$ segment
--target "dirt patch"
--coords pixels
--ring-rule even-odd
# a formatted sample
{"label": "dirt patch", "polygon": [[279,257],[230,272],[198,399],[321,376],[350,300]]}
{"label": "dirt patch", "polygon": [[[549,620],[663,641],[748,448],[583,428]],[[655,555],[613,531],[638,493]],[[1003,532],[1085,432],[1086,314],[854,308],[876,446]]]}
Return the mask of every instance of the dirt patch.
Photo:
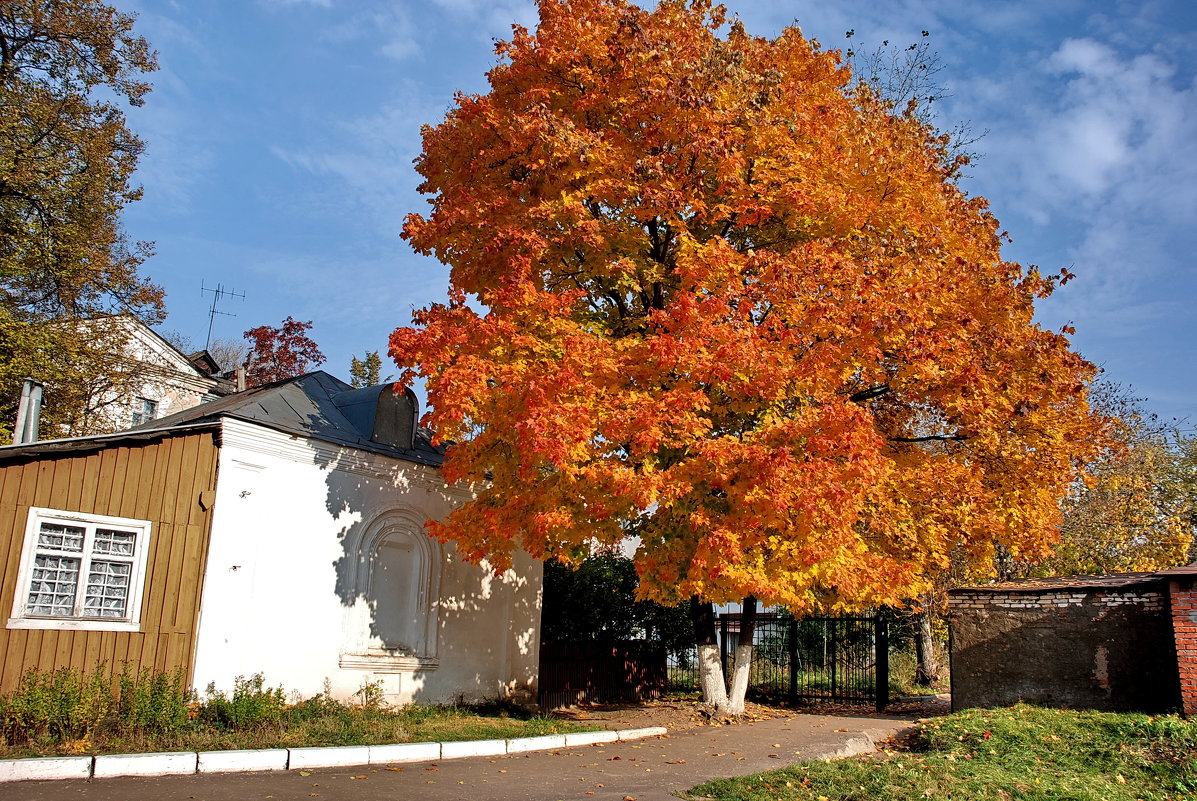
{"label": "dirt patch", "polygon": [[705,726],[721,726],[800,714],[825,715],[881,716],[908,715],[923,717],[947,713],[951,704],[946,696],[926,696],[895,700],[883,713],[879,713],[870,705],[824,702],[789,706],[770,705],[746,702],[746,716],[736,719],[711,717],[697,698],[676,698],[629,703],[609,704],[582,704],[552,711],[554,716],[583,723],[592,723],[608,729],[624,729],[654,727],[665,727],[673,732]]}

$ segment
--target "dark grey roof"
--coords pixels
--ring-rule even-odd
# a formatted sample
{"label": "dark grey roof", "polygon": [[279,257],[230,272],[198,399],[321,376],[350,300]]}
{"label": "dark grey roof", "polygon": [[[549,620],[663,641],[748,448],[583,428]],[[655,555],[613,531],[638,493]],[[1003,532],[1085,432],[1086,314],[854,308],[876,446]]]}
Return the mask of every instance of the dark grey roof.
{"label": "dark grey roof", "polygon": [[[258,424],[289,434],[355,448],[428,465],[439,466],[443,460],[443,449],[433,446],[428,429],[417,429],[412,449],[371,441],[374,423],[374,405],[383,391],[392,391],[390,384],[358,390],[321,370],[298,377],[275,382],[223,397],[144,424],[112,437],[127,437],[186,428],[228,417]],[[53,440],[18,447],[31,451],[52,449]],[[415,413],[414,396],[408,391]],[[0,448],[0,460],[4,455],[4,449]]]}
{"label": "dark grey roof", "polygon": [[144,444],[167,438],[209,431],[216,433],[220,430],[217,421],[201,421],[165,429],[158,427],[140,427],[136,430],[125,430],[111,434],[44,440],[32,443],[0,446],[0,463],[7,463],[32,460],[48,456],[75,456],[116,446]]}
{"label": "dark grey roof", "polygon": [[1163,576],[1157,572],[1135,572],[1118,574],[1061,576],[1020,579],[981,585],[956,588],[949,591],[949,595],[965,593],[1025,593],[1077,589],[1114,589],[1163,582]]}

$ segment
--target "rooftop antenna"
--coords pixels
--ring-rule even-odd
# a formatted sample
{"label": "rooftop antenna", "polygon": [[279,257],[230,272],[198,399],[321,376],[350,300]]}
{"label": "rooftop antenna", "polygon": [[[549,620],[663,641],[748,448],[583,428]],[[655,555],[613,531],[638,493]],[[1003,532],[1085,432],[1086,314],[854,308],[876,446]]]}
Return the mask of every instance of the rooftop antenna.
{"label": "rooftop antenna", "polygon": [[218,302],[225,297],[233,297],[241,299],[245,299],[245,294],[231,289],[225,289],[222,284],[217,284],[215,288],[206,287],[201,281],[201,295],[204,293],[211,293],[213,297],[209,313],[210,322],[204,349],[207,350],[210,344],[212,332],[215,316],[219,315],[236,317],[236,314],[220,311],[217,308]]}

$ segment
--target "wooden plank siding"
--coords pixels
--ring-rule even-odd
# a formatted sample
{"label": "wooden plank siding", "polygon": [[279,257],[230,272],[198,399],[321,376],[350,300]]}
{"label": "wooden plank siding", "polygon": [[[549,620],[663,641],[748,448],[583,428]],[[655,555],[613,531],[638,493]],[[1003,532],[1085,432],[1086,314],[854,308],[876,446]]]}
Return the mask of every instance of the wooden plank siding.
{"label": "wooden plank siding", "polygon": [[207,555],[212,511],[199,506],[200,492],[215,490],[218,450],[216,434],[211,430],[165,437],[156,441],[127,443],[81,453],[55,452],[0,463],[0,613],[6,621],[13,608],[26,524],[30,507],[149,520],[152,525],[139,632],[0,628],[0,692],[11,692],[29,668],[49,670],[65,667],[88,670],[101,663],[117,674],[127,665],[134,670],[146,667],[169,672],[181,667],[190,683],[199,606]]}

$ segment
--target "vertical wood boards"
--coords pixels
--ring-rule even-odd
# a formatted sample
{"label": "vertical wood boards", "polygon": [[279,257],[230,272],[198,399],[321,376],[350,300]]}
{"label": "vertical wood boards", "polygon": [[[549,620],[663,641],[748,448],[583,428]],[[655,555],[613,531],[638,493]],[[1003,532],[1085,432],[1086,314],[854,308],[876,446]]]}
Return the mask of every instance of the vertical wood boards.
{"label": "vertical wood boards", "polygon": [[53,670],[64,666],[89,671],[102,663],[113,674],[125,669],[190,670],[212,512],[199,507],[200,492],[215,489],[217,449],[214,431],[166,437],[146,443],[116,444],[88,452],[56,452],[0,465],[0,615],[5,622],[12,612],[27,519],[30,507],[149,520],[153,523],[142,601],[140,631],[132,632],[0,628],[0,692],[11,692],[28,669]]}

